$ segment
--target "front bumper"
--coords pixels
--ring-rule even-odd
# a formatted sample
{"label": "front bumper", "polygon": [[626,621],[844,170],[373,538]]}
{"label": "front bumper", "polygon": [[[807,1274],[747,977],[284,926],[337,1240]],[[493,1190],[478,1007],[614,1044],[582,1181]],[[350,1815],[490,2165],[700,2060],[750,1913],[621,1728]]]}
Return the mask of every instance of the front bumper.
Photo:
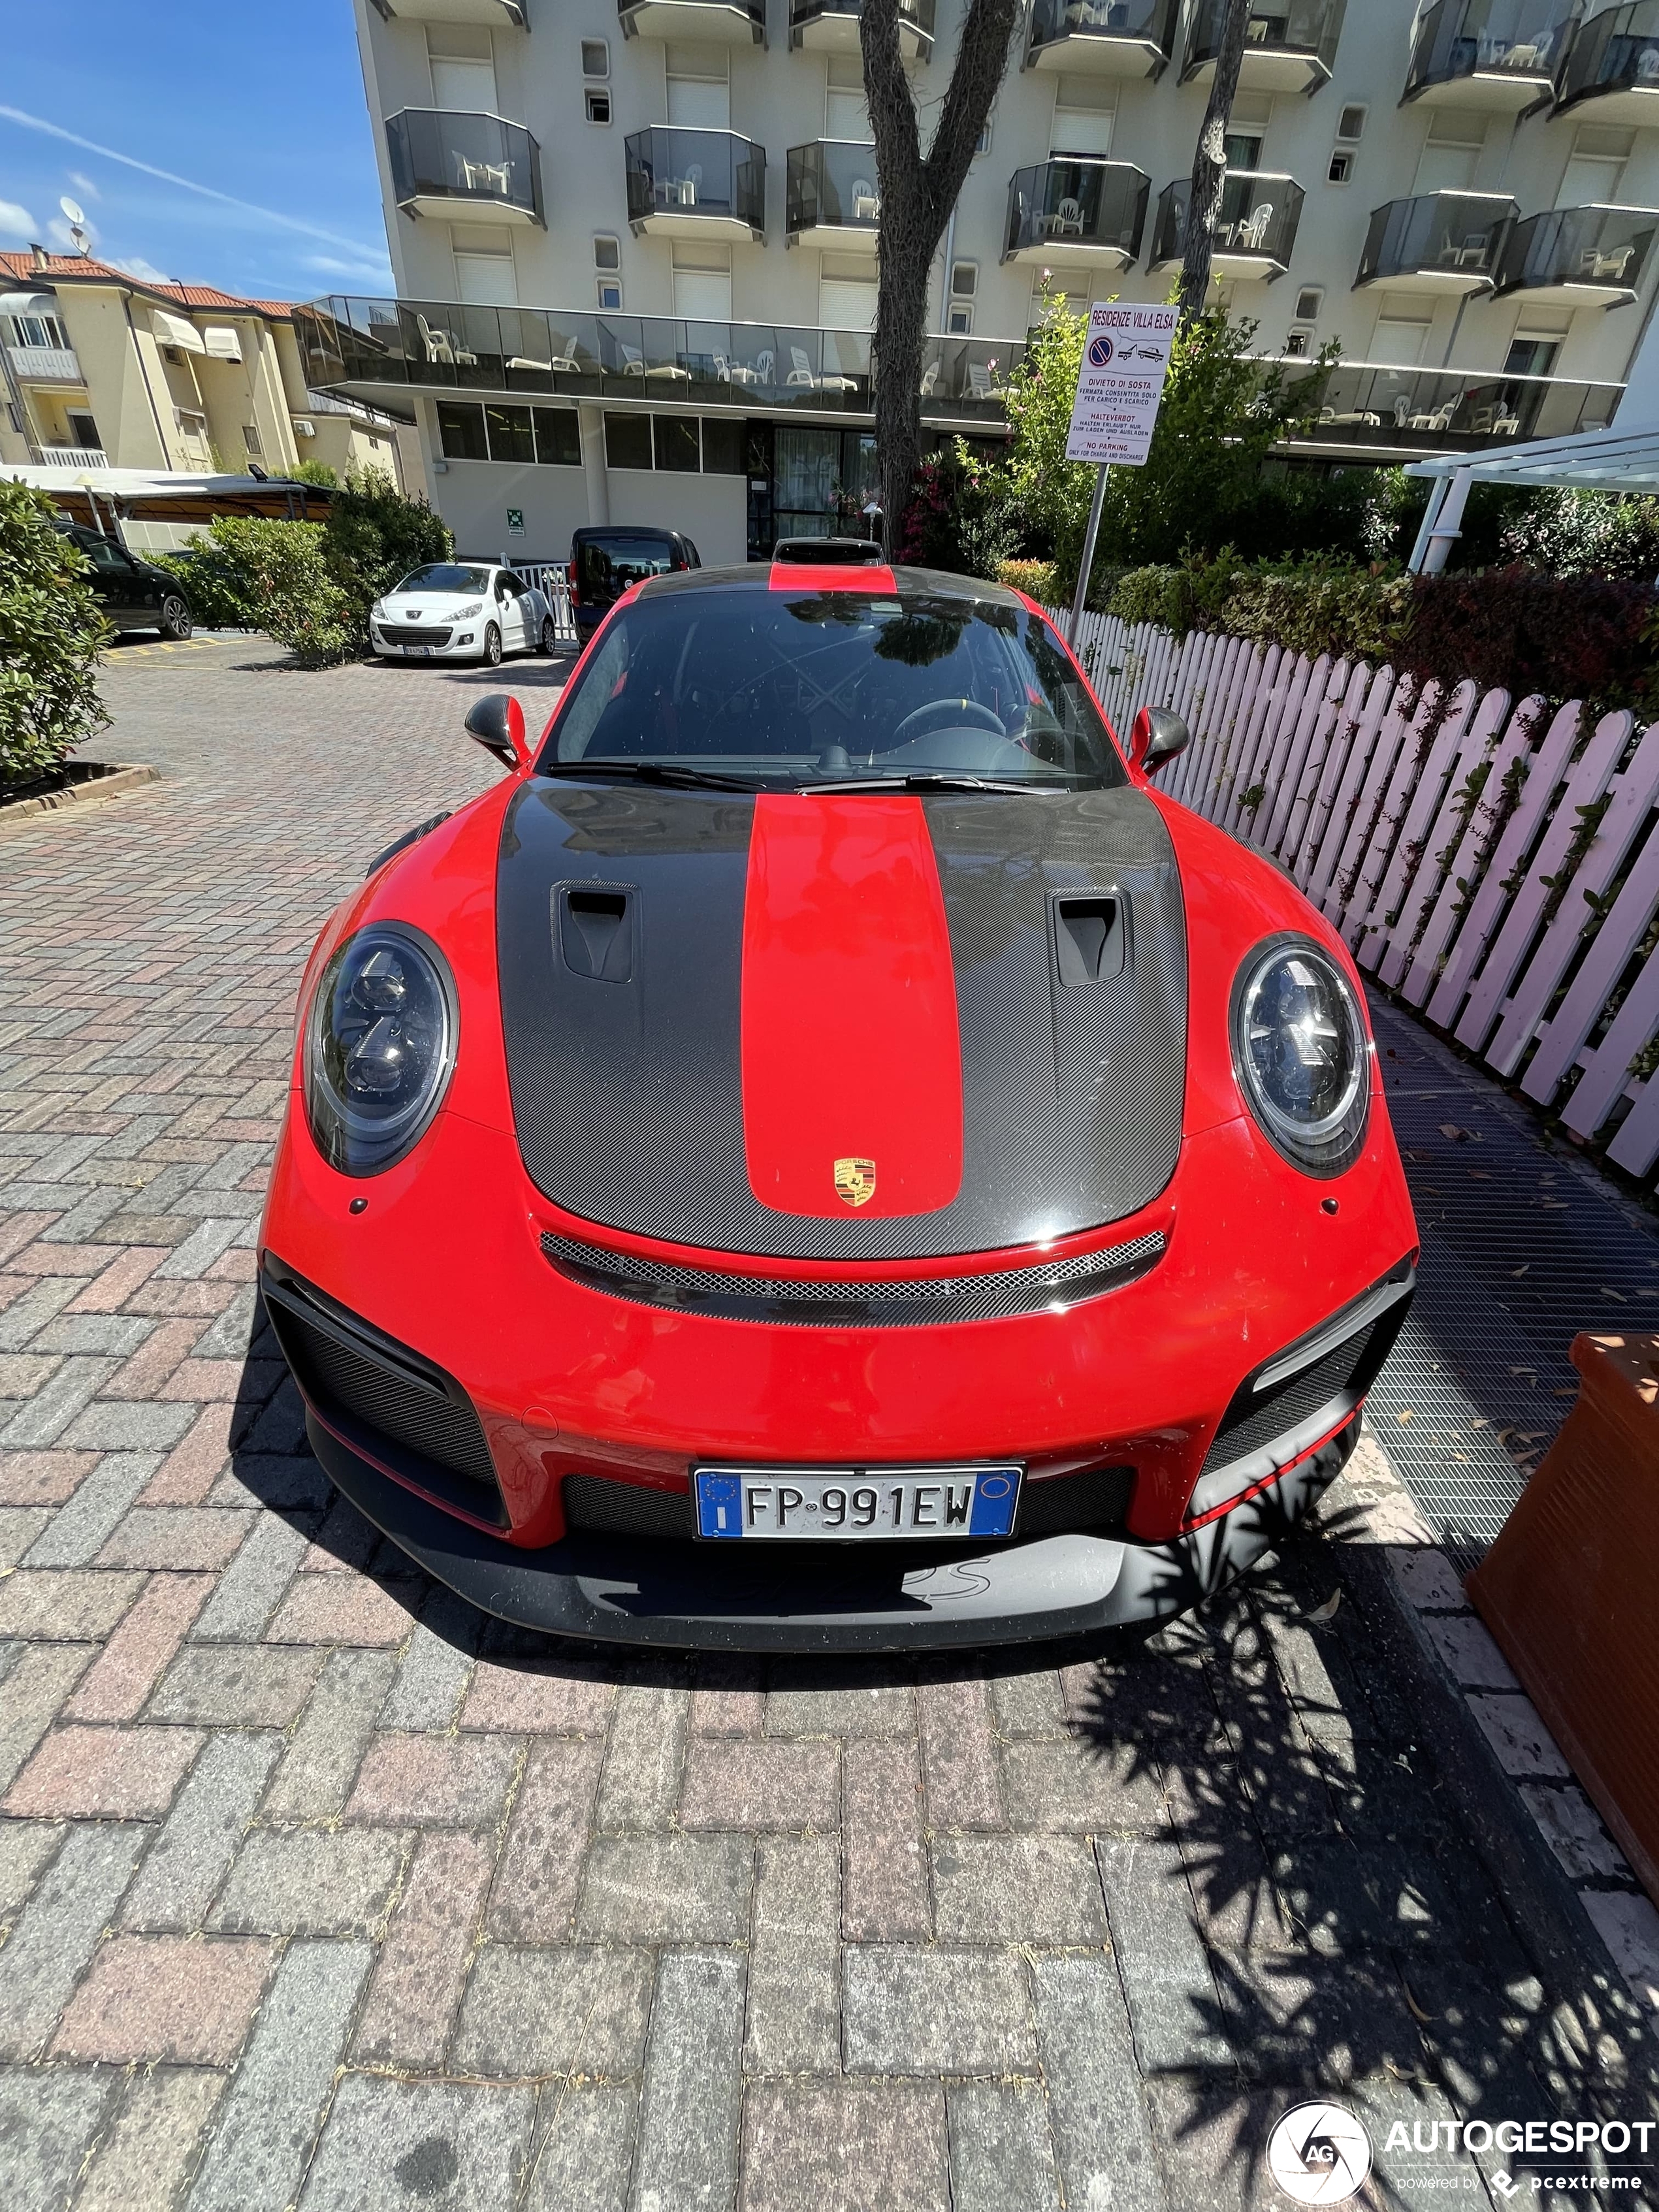
{"label": "front bumper", "polygon": [[534,1551],[507,1543],[428,1503],[375,1468],[310,1413],[307,1423],[313,1448],[329,1477],[371,1522],[422,1568],[483,1611],[528,1629],[619,1643],[740,1651],[870,1652],[980,1646],[1065,1638],[1157,1622],[1188,1609],[1247,1570],[1305,1515],[1352,1454],[1360,1417],[1243,1504],[1186,1534],[1160,1544],[1070,1533],[978,1551],[969,1547],[877,1547],[868,1553],[815,1546],[759,1547],[734,1558],[733,1547],[577,1531]]}

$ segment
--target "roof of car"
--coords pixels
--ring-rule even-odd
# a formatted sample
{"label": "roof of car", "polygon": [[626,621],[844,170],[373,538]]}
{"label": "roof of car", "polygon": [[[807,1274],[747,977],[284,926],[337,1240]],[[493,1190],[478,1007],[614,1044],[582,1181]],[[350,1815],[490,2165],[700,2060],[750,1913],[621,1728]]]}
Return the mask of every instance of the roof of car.
{"label": "roof of car", "polygon": [[844,591],[885,595],[890,590],[975,603],[1021,606],[1025,603],[1011,589],[985,579],[914,567],[875,568],[853,563],[815,565],[750,562],[661,574],[645,580],[638,587],[639,596],[655,598],[667,593],[714,589]]}

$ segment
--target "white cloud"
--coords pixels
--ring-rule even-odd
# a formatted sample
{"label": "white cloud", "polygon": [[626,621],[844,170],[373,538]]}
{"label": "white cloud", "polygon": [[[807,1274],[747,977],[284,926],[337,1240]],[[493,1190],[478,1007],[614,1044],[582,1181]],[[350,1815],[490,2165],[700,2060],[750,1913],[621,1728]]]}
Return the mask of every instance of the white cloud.
{"label": "white cloud", "polygon": [[83,197],[96,200],[101,198],[100,191],[92,179],[81,172],[70,171],[66,173],[70,181]]}
{"label": "white cloud", "polygon": [[105,257],[109,264],[142,281],[155,283],[168,283],[173,281],[142,257],[120,258]]}
{"label": "white cloud", "polygon": [[39,237],[40,233],[32,216],[19,204],[0,200],[0,237],[15,238],[25,243]]}
{"label": "white cloud", "polygon": [[322,275],[389,283],[392,281],[389,260],[366,258],[350,261],[319,255],[302,258],[301,266]]}

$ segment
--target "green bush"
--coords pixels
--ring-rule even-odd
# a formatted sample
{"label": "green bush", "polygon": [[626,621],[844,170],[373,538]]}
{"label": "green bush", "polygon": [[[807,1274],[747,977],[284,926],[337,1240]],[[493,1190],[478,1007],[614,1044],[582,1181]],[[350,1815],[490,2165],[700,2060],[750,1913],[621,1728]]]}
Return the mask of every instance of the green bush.
{"label": "green bush", "polygon": [[189,602],[195,623],[206,628],[254,629],[260,629],[263,611],[248,578],[219,546],[204,538],[179,551],[151,553],[145,557],[177,577]]}
{"label": "green bush", "polygon": [[1510,517],[1500,535],[1501,555],[1508,563],[1520,563],[1558,575],[1597,574],[1615,580],[1650,583],[1659,573],[1659,497],[1623,496],[1593,489],[1558,488],[1536,491],[1525,508]]}
{"label": "green bush", "polygon": [[372,605],[417,566],[449,558],[455,546],[452,532],[422,500],[404,495],[389,473],[366,468],[349,471],[344,487],[334,493],[325,529],[326,561],[331,575],[351,605],[356,626],[356,650],[368,647],[368,614]]}
{"label": "green bush", "polygon": [[358,649],[362,627],[353,597],[339,584],[327,555],[325,524],[222,516],[211,525],[211,538],[259,609],[259,627],[276,642],[291,649],[304,666],[322,666],[343,660]]}
{"label": "green bush", "polygon": [[1059,573],[1052,562],[1025,558],[1009,558],[999,562],[994,571],[994,580],[1003,586],[1023,592],[1047,607],[1058,603],[1060,590]]}
{"label": "green bush", "polygon": [[95,690],[94,670],[110,629],[88,581],[91,566],[71,538],[53,527],[54,504],[48,496],[9,480],[0,480],[0,790],[56,769],[69,753],[109,722]]}

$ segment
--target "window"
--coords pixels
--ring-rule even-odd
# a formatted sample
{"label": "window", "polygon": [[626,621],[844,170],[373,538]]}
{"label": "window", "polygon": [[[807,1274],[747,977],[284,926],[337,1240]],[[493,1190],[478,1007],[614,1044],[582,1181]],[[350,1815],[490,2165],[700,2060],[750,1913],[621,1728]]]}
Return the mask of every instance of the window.
{"label": "window", "polygon": [[704,417],[702,423],[702,467],[705,473],[744,475],[746,468],[745,425],[740,418]]}
{"label": "window", "polygon": [[1299,322],[1312,322],[1317,319],[1322,302],[1322,287],[1304,287],[1297,292],[1294,313],[1295,319]]}
{"label": "window", "polygon": [[730,127],[730,92],[726,49],[669,45],[665,50],[666,89],[666,119],[671,125],[724,131]]}
{"label": "window", "polygon": [[608,43],[603,40],[585,40],[580,42],[581,70],[584,78],[606,80],[609,75]]}
{"label": "window", "polygon": [[1431,329],[1429,318],[1417,319],[1397,315],[1379,317],[1375,327],[1370,356],[1378,362],[1405,367],[1417,366],[1422,363]]}
{"label": "window", "polygon": [[[67,417],[72,441],[82,451],[102,451],[102,443],[94,418],[90,414],[83,412],[69,412]],[[204,435],[206,428],[205,417],[198,417]]]}
{"label": "window", "polygon": [[972,300],[976,294],[977,263],[968,260],[957,260],[951,264],[950,289],[952,299]]}
{"label": "window", "polygon": [[971,333],[973,323],[973,303],[977,286],[977,265],[975,262],[958,260],[951,264],[946,310],[946,328],[949,334],[966,336]]}
{"label": "window", "polygon": [[1079,155],[1087,158],[1103,158],[1109,154],[1115,115],[1115,91],[1109,79],[1103,81],[1062,75],[1058,80],[1050,137],[1050,154]]}
{"label": "window", "polygon": [[698,472],[701,465],[698,418],[659,415],[652,418],[655,468],[680,472]]}
{"label": "window", "polygon": [[440,402],[436,410],[444,457],[449,459],[485,460],[489,458],[484,430],[483,409],[478,404]]}
{"label": "window", "polygon": [[63,325],[55,315],[14,316],[10,318],[18,344],[26,348],[69,349],[70,341]]}
{"label": "window", "polygon": [[1415,178],[1414,191],[1419,196],[1443,191],[1466,191],[1473,185],[1486,132],[1483,118],[1448,111],[1434,114]]}
{"label": "window", "polygon": [[498,109],[498,95],[489,27],[435,23],[427,27],[427,43],[434,106],[457,112],[494,112]]}
{"label": "window", "polygon": [[1328,168],[1328,179],[1334,184],[1343,185],[1350,181],[1352,174],[1354,157],[1350,150],[1338,147],[1331,155]]}
{"label": "window", "polygon": [[1260,169],[1263,140],[1261,133],[1232,131],[1224,135],[1224,149],[1225,166],[1229,172],[1255,172]]}
{"label": "window", "polygon": [[975,152],[977,155],[988,153],[991,147],[994,109],[988,116],[976,143]]}
{"label": "window", "polygon": [[653,467],[651,418],[646,414],[623,414],[607,412],[605,418],[607,464],[609,467],[647,470]]}
{"label": "window", "polygon": [[1367,111],[1364,105],[1352,105],[1343,107],[1340,115],[1336,135],[1340,142],[1358,143],[1362,137]]}
{"label": "window", "polygon": [[1615,204],[1635,138],[1633,131],[1600,126],[1584,126],[1577,132],[1555,200],[1558,208]]}
{"label": "window", "polygon": [[531,410],[528,406],[487,405],[484,411],[489,456],[493,461],[522,464],[534,462],[536,455]]}
{"label": "window", "polygon": [[672,290],[673,313],[681,319],[724,323],[730,322],[732,309],[731,249],[696,242],[676,243],[672,248]]}
{"label": "window", "polygon": [[536,457],[539,464],[570,466],[580,465],[581,459],[578,419],[574,409],[533,409]]}
{"label": "window", "polygon": [[586,89],[585,99],[586,118],[591,125],[609,125],[611,121],[611,95],[608,90],[590,87]]}
{"label": "window", "polygon": [[263,450],[259,434],[256,426],[249,424],[242,426],[241,434],[246,450],[252,456],[260,456]]}
{"label": "window", "polygon": [[517,305],[518,289],[510,232],[503,226],[452,226],[451,237],[459,301],[465,304],[501,307]]}
{"label": "window", "polygon": [[872,135],[860,59],[855,55],[831,55],[828,57],[825,106],[825,134],[830,140],[864,143],[870,143]]}
{"label": "window", "polygon": [[598,235],[593,240],[593,258],[596,270],[603,271],[615,271],[620,269],[620,249],[618,239],[615,236]]}
{"label": "window", "polygon": [[623,308],[623,288],[619,279],[601,277],[597,282],[597,294],[599,308],[608,312],[618,312]]}
{"label": "window", "polygon": [[204,415],[198,411],[175,407],[173,410],[175,426],[187,436],[206,437],[206,419]]}
{"label": "window", "polygon": [[1508,375],[1547,376],[1552,374],[1560,349],[1559,338],[1547,335],[1528,336],[1517,333],[1509,349],[1504,366],[1504,373]]}
{"label": "window", "polygon": [[1305,356],[1310,353],[1313,332],[1306,327],[1292,326],[1287,335],[1285,350],[1287,355],[1298,357]]}

